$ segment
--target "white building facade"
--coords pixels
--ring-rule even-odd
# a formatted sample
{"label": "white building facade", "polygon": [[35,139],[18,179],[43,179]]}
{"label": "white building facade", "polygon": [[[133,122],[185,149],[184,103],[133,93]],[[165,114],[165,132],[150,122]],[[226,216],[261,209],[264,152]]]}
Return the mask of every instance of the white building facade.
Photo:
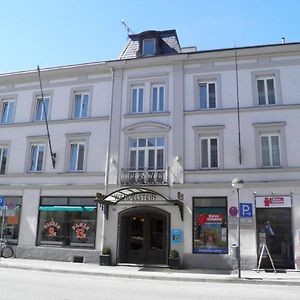
{"label": "white building facade", "polygon": [[[111,247],[113,263],[168,264],[168,255],[171,249],[177,249],[183,266],[189,268],[232,269],[231,245],[237,244],[238,211],[240,223],[242,268],[256,267],[261,244],[267,245],[277,268],[299,268],[300,264],[300,184],[300,137],[298,133],[300,112],[300,44],[294,43],[205,51],[197,51],[193,48],[181,48],[175,30],[163,31],[150,31],[130,36],[130,41],[118,60],[41,70],[44,98],[42,102],[37,72],[32,71],[0,75],[1,120],[0,131],[1,163],[0,192],[7,201],[6,235],[16,246],[16,256],[70,261],[79,256],[86,262],[97,262],[101,247]],[[56,155],[55,169],[51,164],[50,153],[43,112],[47,112],[52,148]],[[231,186],[232,178],[242,178],[246,184],[240,191],[240,208],[236,192]],[[269,266],[268,258],[263,258],[263,265]]]}

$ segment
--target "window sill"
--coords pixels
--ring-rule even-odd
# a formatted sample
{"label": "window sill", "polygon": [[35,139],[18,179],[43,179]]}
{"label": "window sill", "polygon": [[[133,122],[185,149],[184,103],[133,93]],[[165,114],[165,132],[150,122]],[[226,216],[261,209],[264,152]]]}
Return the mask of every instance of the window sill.
{"label": "window sill", "polygon": [[261,166],[261,169],[280,169],[284,167],[281,166]]}
{"label": "window sill", "polygon": [[144,113],[146,112],[140,113],[132,113],[124,115],[122,116],[127,119],[128,118],[136,118],[145,117],[162,116],[166,116],[170,115],[170,112],[166,111],[162,112],[150,112]]}

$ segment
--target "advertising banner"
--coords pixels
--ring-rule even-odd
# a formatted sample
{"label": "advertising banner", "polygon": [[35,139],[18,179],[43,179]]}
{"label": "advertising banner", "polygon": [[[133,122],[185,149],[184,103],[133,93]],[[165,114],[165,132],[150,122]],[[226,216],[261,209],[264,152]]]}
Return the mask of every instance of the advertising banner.
{"label": "advertising banner", "polygon": [[291,207],[291,196],[259,196],[255,198],[256,202],[256,208],[287,208]]}
{"label": "advertising banner", "polygon": [[226,208],[217,208],[214,207],[210,208],[194,208],[194,242],[193,249],[194,253],[228,253],[227,238],[227,215]]}

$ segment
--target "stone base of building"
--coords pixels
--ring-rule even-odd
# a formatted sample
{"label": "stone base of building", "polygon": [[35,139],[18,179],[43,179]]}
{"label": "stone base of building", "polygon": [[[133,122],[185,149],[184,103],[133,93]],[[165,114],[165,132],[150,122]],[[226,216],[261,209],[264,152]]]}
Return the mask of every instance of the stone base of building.
{"label": "stone base of building", "polygon": [[[233,259],[230,255],[206,254],[196,254],[185,253],[183,256],[183,267],[186,269],[194,269],[217,270],[233,270],[237,268],[237,260]],[[245,270],[251,270],[257,267],[257,262],[255,257],[250,256],[248,257],[241,257],[241,268]]]}
{"label": "stone base of building", "polygon": [[23,246],[17,246],[15,250],[15,254],[17,258],[34,259],[46,260],[55,261],[77,262],[90,263],[99,263],[99,251],[91,249],[71,249],[63,248],[45,247]]}
{"label": "stone base of building", "polygon": [[232,260],[230,256],[228,255],[205,254],[196,254],[184,253],[183,256],[183,267],[187,269],[196,269],[217,270],[232,270],[233,266],[232,265]]}

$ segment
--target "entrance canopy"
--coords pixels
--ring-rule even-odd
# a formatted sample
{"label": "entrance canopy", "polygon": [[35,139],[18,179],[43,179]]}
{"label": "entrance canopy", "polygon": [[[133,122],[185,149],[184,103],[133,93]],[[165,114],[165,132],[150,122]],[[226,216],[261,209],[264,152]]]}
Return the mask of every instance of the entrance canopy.
{"label": "entrance canopy", "polygon": [[173,205],[177,205],[179,209],[182,221],[183,221],[183,199],[178,199],[172,200],[153,190],[147,188],[141,187],[125,187],[127,188],[122,188],[111,193],[107,195],[104,195],[100,193],[96,193],[96,197],[95,202],[99,203],[102,208],[107,220],[108,216],[109,206],[117,204],[122,201],[130,202],[134,204],[141,203],[145,204],[148,203],[157,203],[161,204],[162,202],[169,203]]}

